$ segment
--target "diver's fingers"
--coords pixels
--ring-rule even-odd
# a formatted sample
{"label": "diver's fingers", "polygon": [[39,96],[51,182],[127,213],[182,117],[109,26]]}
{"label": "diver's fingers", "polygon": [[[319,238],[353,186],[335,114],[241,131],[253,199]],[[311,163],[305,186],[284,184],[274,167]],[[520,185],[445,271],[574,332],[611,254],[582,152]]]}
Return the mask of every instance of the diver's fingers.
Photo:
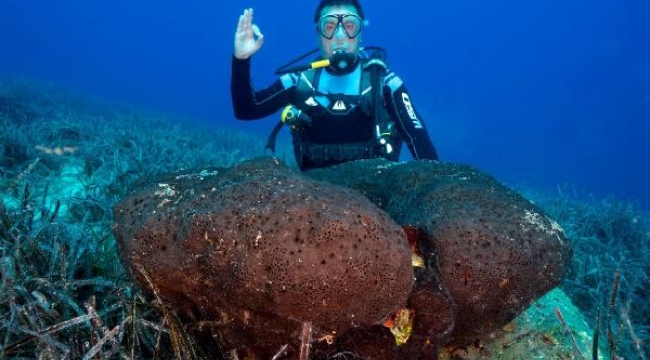
{"label": "diver's fingers", "polygon": [[238,33],[243,31],[244,27],[244,15],[240,15],[238,20],[237,27],[237,31]]}
{"label": "diver's fingers", "polygon": [[256,48],[259,49],[261,48],[264,42],[264,36],[260,34],[260,35],[255,41]]}
{"label": "diver's fingers", "polygon": [[263,38],[263,34],[261,33],[260,29],[256,24],[252,24],[251,26],[251,30],[257,39],[261,39]]}
{"label": "diver's fingers", "polygon": [[242,15],[239,16],[238,24],[237,27],[237,31],[245,31],[250,28],[251,20],[249,16],[249,9],[245,9]]}
{"label": "diver's fingers", "polygon": [[251,8],[247,8],[244,13],[245,17],[245,23],[246,27],[250,29],[251,26],[253,22],[253,9]]}
{"label": "diver's fingers", "polygon": [[236,32],[241,33],[246,31],[246,15],[245,13],[241,15],[240,14]]}
{"label": "diver's fingers", "polygon": [[251,23],[252,18],[250,17],[252,9],[246,9],[242,15],[240,16],[240,20],[238,24],[237,33],[237,38],[243,40],[254,39],[257,34],[253,28],[254,24]]}

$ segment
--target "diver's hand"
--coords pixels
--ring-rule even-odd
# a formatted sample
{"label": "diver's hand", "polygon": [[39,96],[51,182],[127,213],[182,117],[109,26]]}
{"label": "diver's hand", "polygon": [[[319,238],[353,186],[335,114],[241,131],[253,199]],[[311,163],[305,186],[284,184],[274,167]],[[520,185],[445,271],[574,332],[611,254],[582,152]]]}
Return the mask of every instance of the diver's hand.
{"label": "diver's hand", "polygon": [[264,37],[260,31],[258,26],[253,23],[253,8],[244,9],[244,13],[240,15],[235,35],[234,48],[234,54],[237,59],[247,59],[257,52],[261,47],[264,41]]}

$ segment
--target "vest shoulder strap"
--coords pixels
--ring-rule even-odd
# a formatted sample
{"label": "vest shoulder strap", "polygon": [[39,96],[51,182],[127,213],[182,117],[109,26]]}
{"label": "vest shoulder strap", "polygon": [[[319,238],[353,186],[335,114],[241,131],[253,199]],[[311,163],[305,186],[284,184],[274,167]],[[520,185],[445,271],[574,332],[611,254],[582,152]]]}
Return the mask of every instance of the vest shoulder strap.
{"label": "vest shoulder strap", "polygon": [[318,86],[318,81],[320,77],[320,69],[312,69],[300,72],[297,79],[296,90],[298,97],[299,103],[305,100],[309,97],[316,93]]}
{"label": "vest shoulder strap", "polygon": [[[320,79],[323,69],[310,69],[297,74],[296,87],[296,103],[292,105],[302,108],[305,101],[310,97],[317,93]],[[375,72],[369,70],[362,64],[361,78],[359,86],[359,91],[357,96],[361,97],[360,102],[364,111],[368,114],[373,114],[373,98],[372,87],[374,82],[373,79]],[[377,82],[381,85],[381,79]]]}

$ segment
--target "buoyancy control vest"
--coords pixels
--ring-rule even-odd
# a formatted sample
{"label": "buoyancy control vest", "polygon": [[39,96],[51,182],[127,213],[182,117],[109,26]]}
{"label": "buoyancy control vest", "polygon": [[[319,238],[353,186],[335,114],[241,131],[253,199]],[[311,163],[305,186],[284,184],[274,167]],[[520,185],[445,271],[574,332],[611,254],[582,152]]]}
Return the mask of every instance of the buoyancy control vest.
{"label": "buoyancy control vest", "polygon": [[289,125],[292,133],[294,154],[301,170],[328,166],[353,160],[376,158],[385,158],[396,161],[399,157],[401,141],[395,133],[394,125],[386,109],[382,88],[382,80],[387,66],[381,58],[374,56],[360,59],[361,75],[357,94],[343,94],[323,93],[318,90],[324,68],[311,69],[295,73],[296,83],[294,101],[282,111],[281,120],[272,133],[266,147],[274,150],[275,137],[283,125]]}

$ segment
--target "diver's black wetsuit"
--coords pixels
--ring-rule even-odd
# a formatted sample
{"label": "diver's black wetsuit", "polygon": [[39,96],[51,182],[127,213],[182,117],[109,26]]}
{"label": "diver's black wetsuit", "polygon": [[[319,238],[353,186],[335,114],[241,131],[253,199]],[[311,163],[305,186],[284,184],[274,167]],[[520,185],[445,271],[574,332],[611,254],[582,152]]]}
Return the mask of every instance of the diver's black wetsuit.
{"label": "diver's black wetsuit", "polygon": [[[375,122],[367,107],[361,106],[360,95],[361,89],[354,94],[340,88],[337,84],[342,79],[324,69],[309,70],[322,73],[315,76],[321,81],[315,81],[315,86],[300,73],[286,74],[263,90],[255,91],[251,85],[250,66],[250,59],[238,59],[233,56],[232,65],[231,94],[236,118],[243,120],[254,120],[268,116],[291,104],[298,106],[311,116],[311,121],[305,130],[293,133],[296,158],[302,170],[327,166],[356,159],[384,157],[393,160],[397,160],[402,143],[405,142],[414,159],[426,159],[437,160],[438,156],[422,119],[413,107],[405,87],[400,78],[391,71],[387,71],[381,82],[383,86],[383,97],[388,116],[395,126],[396,132],[391,141],[395,150],[390,156],[371,149],[380,141],[376,138]],[[349,76],[349,82],[360,83],[361,62]],[[304,91],[299,91],[300,82],[311,87],[313,96],[304,97]],[[356,151],[361,143],[365,151]],[[328,85],[320,85],[324,83],[329,83],[329,88],[322,89]],[[359,85],[350,85],[349,89]]]}

